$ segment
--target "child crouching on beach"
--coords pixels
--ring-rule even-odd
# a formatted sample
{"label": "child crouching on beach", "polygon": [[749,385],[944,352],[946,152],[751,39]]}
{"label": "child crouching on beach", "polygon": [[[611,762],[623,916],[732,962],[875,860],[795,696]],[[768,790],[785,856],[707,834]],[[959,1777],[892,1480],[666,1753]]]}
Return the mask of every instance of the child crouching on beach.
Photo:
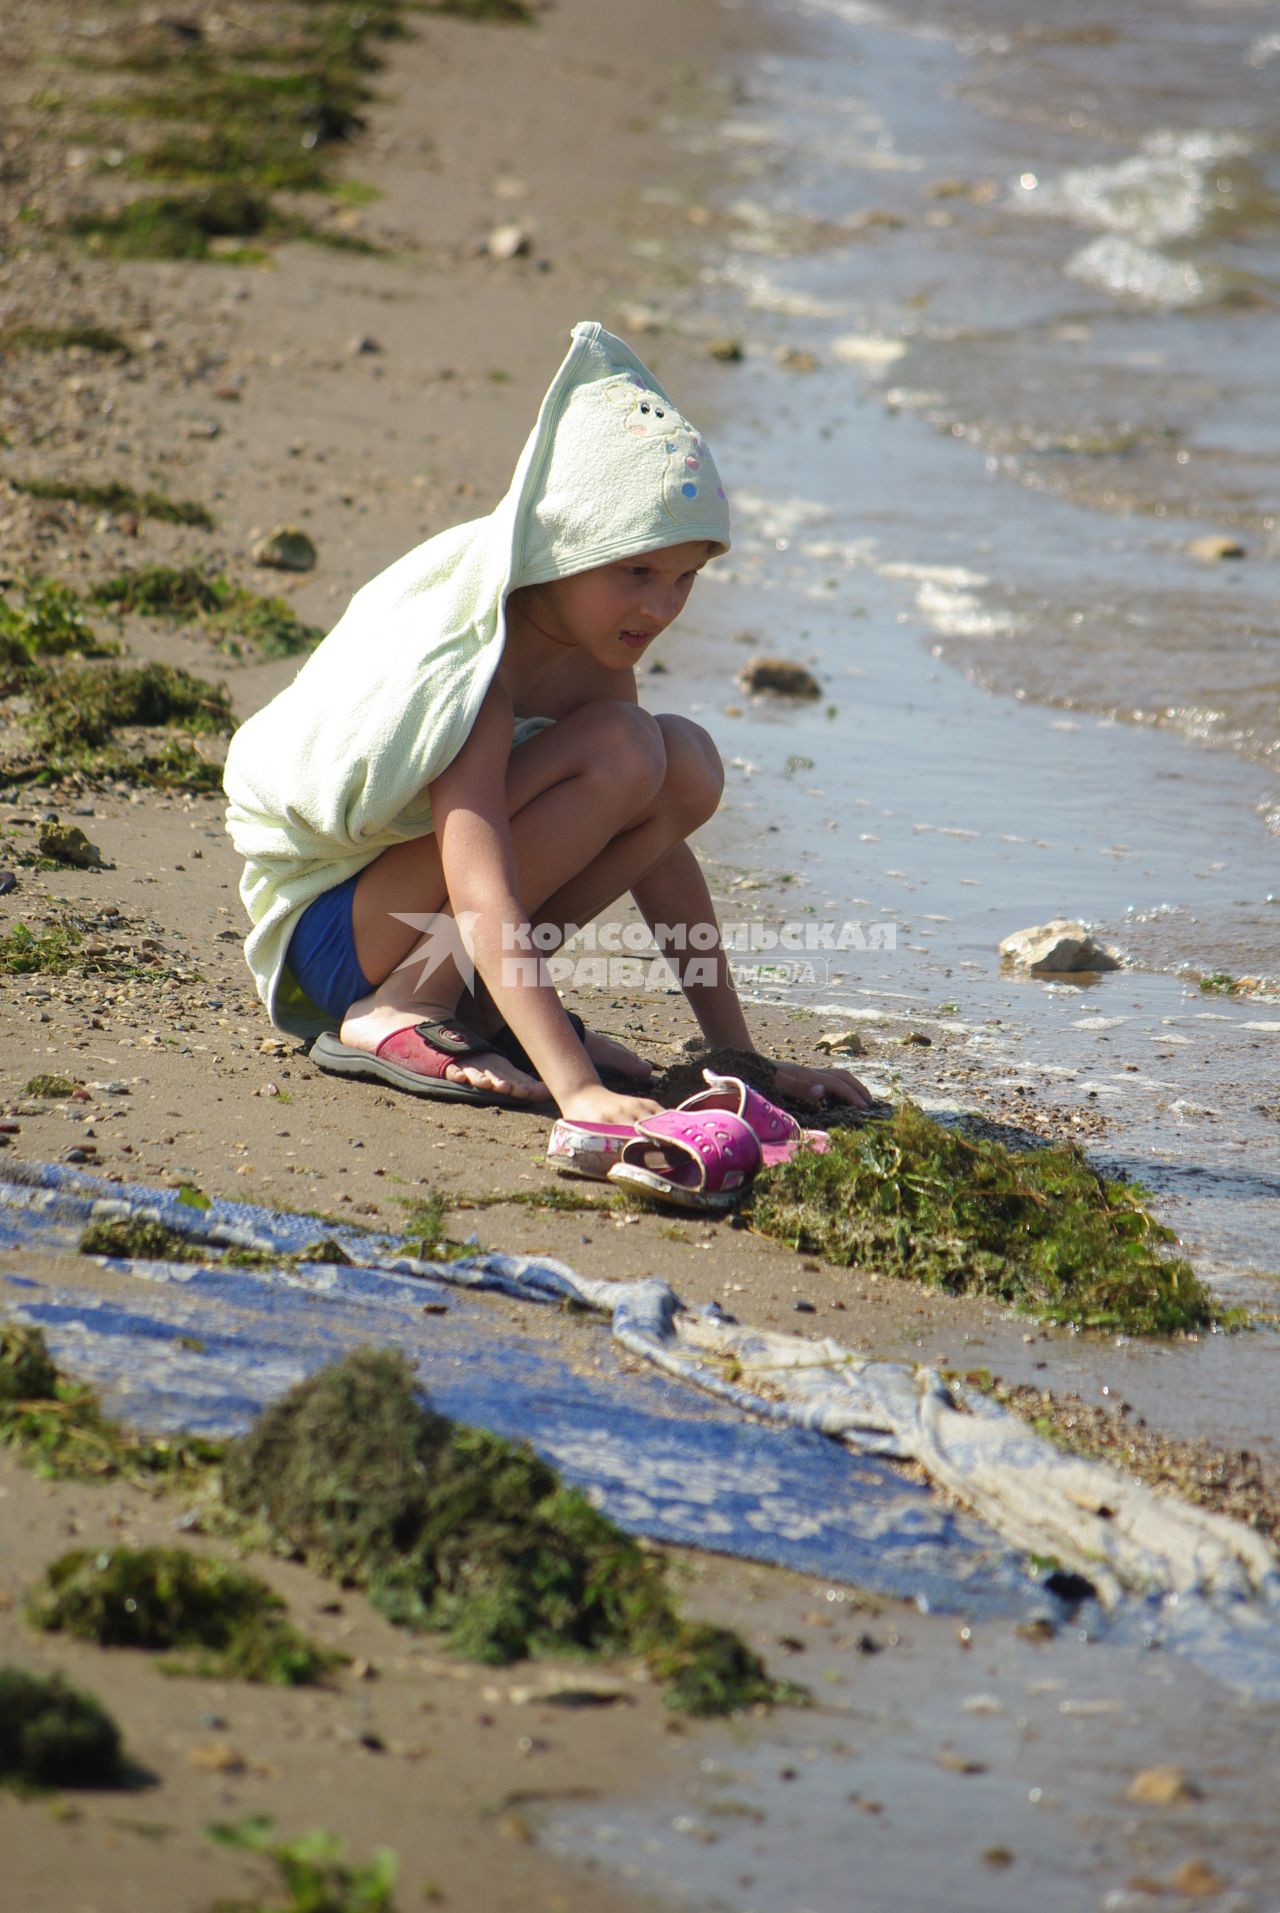
{"label": "child crouching on beach", "polygon": [[[552,1100],[572,1122],[632,1125],[660,1108],[642,1089],[648,1063],[567,1015],[542,965],[530,958],[628,892],[652,929],[666,926],[685,995],[709,1044],[753,1049],[705,881],[687,839],[716,810],[724,775],[708,734],[682,715],[651,715],[638,705],[634,666],[682,609],[703,565],[729,548],[728,507],[709,449],[625,344],[595,324],[582,324],[546,396],[508,492],[493,514],[433,537],[365,586],[290,685],[235,733],[226,765],[227,827],[246,864],[240,890],[252,924],[245,953],[273,1023],[316,1040],[310,1054],[321,1068],[451,1100],[528,1105]],[[778,1065],[777,1090],[785,1098],[866,1104],[865,1088],[841,1069]],[[605,1088],[599,1067],[636,1079],[635,1094]]]}

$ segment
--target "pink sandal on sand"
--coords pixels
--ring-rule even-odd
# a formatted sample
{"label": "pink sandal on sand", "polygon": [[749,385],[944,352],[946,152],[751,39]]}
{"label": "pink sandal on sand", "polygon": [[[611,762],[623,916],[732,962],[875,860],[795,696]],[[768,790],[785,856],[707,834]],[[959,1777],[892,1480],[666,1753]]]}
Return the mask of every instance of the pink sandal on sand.
{"label": "pink sandal on sand", "polygon": [[761,1145],[745,1121],[731,1112],[715,1110],[694,1113],[677,1108],[640,1121],[608,1173],[609,1181],[637,1189],[648,1196],[692,1210],[721,1212],[733,1207],[761,1165]]}
{"label": "pink sandal on sand", "polygon": [[687,1099],[679,1105],[680,1111],[701,1114],[716,1110],[728,1111],[746,1123],[760,1144],[763,1166],[770,1167],[790,1161],[801,1147],[825,1154],[830,1144],[829,1132],[820,1129],[804,1130],[796,1119],[739,1078],[719,1075],[705,1068],[702,1075],[709,1088]]}
{"label": "pink sandal on sand", "polygon": [[553,1126],[547,1152],[547,1162],[562,1174],[596,1180],[607,1180],[610,1169],[620,1158],[624,1144],[634,1139],[637,1131],[634,1125],[582,1123],[560,1117]]}

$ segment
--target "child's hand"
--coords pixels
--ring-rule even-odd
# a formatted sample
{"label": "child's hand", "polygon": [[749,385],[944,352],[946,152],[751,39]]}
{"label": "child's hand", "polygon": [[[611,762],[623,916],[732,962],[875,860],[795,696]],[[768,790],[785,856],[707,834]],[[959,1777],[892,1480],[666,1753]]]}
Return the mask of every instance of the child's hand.
{"label": "child's hand", "polygon": [[562,1117],[581,1123],[633,1125],[644,1118],[660,1113],[662,1105],[650,1098],[619,1094],[600,1085],[589,1085],[565,1098],[560,1106]]}
{"label": "child's hand", "polygon": [[868,1108],[877,1100],[866,1087],[847,1070],[826,1066],[811,1066],[779,1063],[776,1068],[775,1091],[784,1098],[819,1104],[823,1102],[850,1104],[860,1108]]}

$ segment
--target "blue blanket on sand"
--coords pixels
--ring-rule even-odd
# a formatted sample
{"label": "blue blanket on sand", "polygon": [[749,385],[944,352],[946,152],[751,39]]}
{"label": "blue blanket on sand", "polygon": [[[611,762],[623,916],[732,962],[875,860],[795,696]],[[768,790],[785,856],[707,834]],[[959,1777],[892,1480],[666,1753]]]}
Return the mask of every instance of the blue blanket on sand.
{"label": "blue blanket on sand", "polygon": [[[1013,1552],[982,1523],[952,1509],[880,1455],[851,1453],[820,1433],[796,1426],[762,1425],[732,1399],[715,1399],[635,1359],[625,1345],[635,1334],[660,1334],[674,1298],[663,1283],[610,1284],[613,1320],[592,1314],[566,1323],[555,1311],[598,1286],[547,1260],[489,1253],[442,1265],[416,1262],[401,1239],[220,1199],[194,1208],[177,1191],[116,1183],[58,1166],[13,1164],[0,1188],[0,1311],[41,1327],[57,1362],[99,1387],[110,1410],[138,1428],[228,1435],[244,1430],[263,1406],[298,1380],[360,1345],[394,1346],[408,1355],[435,1407],[452,1416],[528,1442],[624,1528],[656,1539],[767,1562],[950,1611],[1032,1613],[1048,1603]],[[208,1264],[78,1256],[79,1236],[93,1217],[144,1212],[212,1250]],[[323,1238],[338,1241],[350,1259],[247,1269],[219,1265],[216,1248],[237,1245],[298,1256]]]}

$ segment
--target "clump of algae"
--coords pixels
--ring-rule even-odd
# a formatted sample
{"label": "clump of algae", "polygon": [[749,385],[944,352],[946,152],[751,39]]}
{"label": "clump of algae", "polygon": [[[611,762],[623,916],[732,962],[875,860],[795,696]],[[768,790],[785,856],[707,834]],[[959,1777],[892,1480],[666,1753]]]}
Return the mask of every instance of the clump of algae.
{"label": "clump of algae", "polygon": [[[93,664],[79,668],[47,669],[33,665],[20,684],[27,704],[18,721],[31,746],[28,757],[5,763],[10,776],[45,779],[74,772],[87,777],[107,777],[165,788],[214,789],[220,784],[220,767],[202,756],[189,741],[192,736],[230,733],[234,723],[227,691],[177,667],[156,661],[137,666]],[[121,744],[117,734],[130,729],[176,731],[152,743]]]}
{"label": "clump of algae", "polygon": [[154,1260],[193,1262],[208,1262],[211,1252],[207,1246],[194,1241],[153,1218],[132,1215],[127,1217],[100,1218],[90,1223],[82,1233],[78,1245],[79,1253],[129,1259],[138,1258]]}
{"label": "clump of algae", "polygon": [[193,1437],[148,1440],[123,1429],[103,1413],[93,1390],[64,1379],[50,1358],[39,1329],[0,1323],[0,1443],[47,1475],[76,1479],[125,1478],[199,1492],[208,1522],[222,1530],[267,1536],[322,1573],[359,1587],[394,1622],[415,1629],[444,1631],[458,1653],[487,1663],[504,1663],[523,1655],[644,1656],[675,1709],[698,1715],[723,1714],[749,1705],[804,1704],[805,1690],[770,1678],[760,1660],[732,1631],[679,1618],[661,1565],[528,1450],[435,1414],[415,1397],[411,1368],[397,1353],[362,1350],[307,1380],[265,1411],[249,1434],[225,1447]]}
{"label": "clump of algae", "polygon": [[24,585],[21,607],[0,596],[0,667],[26,667],[37,658],[75,654],[85,658],[113,655],[116,647],[102,641],[89,624],[79,597],[73,588],[51,579],[30,579]]}
{"label": "clump of algae", "polygon": [[98,586],[91,594],[94,602],[121,612],[197,623],[217,636],[224,649],[239,656],[242,641],[253,645],[263,657],[292,656],[312,647],[323,634],[320,628],[301,621],[284,599],[238,587],[223,576],[195,567],[145,566],[126,571]]}
{"label": "clump of algae", "polygon": [[[261,1900],[219,1900],[212,1913],[396,1913],[392,1896],[399,1868],[395,1853],[380,1847],[365,1864],[348,1864],[342,1841],[323,1828],[315,1828],[293,1841],[276,1841],[274,1822],[263,1816],[250,1816],[239,1822],[214,1824],[207,1829],[210,1839],[221,1845],[265,1855],[276,1867],[279,1887],[289,1895],[286,1902],[273,1901],[270,1909]],[[439,1899],[438,1891],[424,1889],[423,1898]]]}
{"label": "clump of algae", "polygon": [[102,483],[79,480],[12,479],[16,491],[44,500],[73,502],[108,512],[127,513],[160,521],[212,529],[215,522],[206,508],[195,501],[174,500],[152,488],[140,492],[117,481]]}
{"label": "clump of algae", "polygon": [[373,1603],[399,1625],[445,1631],[457,1652],[492,1664],[539,1654],[641,1654],[670,1669],[670,1697],[693,1713],[722,1712],[759,1700],[796,1699],[798,1691],[770,1682],[760,1661],[738,1641],[735,1658],[725,1652],[721,1631],[687,1627],[677,1616],[660,1566],[529,1451],[482,1431],[458,1426],[418,1404],[410,1367],[397,1353],[362,1350],[300,1385],[265,1412],[249,1435],[228,1447],[221,1484],[227,1503],[319,1569],[365,1589]]}
{"label": "clump of algae", "polygon": [[1206,1328],[1219,1320],[1211,1297],[1186,1260],[1165,1253],[1175,1234],[1149,1214],[1140,1185],[1103,1180],[1074,1145],[1015,1152],[1001,1143],[947,1129],[907,1102],[887,1121],[835,1132],[825,1155],[803,1150],[790,1162],[760,1175],[747,1208],[753,1228],[834,1263],[909,1277],[949,1292],[982,1294],[1051,1322],[1143,1334],[1170,1334]]}
{"label": "clump of algae", "polygon": [[149,1438],[130,1432],[104,1413],[93,1389],[63,1377],[49,1355],[41,1330],[10,1320],[0,1324],[0,1443],[45,1476],[78,1480],[129,1479],[146,1484],[204,1480],[222,1453],[220,1446],[198,1437]]}
{"label": "clump of algae", "polygon": [[108,1787],[120,1784],[124,1776],[119,1728],[96,1700],[53,1676],[43,1676],[13,1666],[0,1668],[0,1783],[25,1788],[60,1786]]}
{"label": "clump of algae", "polygon": [[166,1671],[286,1686],[316,1684],[336,1659],[316,1647],[286,1620],[284,1603],[264,1581],[219,1559],[178,1548],[158,1547],[74,1550],[55,1560],[26,1601],[27,1616],[36,1626],[106,1647],[195,1650],[190,1658],[168,1661]]}

